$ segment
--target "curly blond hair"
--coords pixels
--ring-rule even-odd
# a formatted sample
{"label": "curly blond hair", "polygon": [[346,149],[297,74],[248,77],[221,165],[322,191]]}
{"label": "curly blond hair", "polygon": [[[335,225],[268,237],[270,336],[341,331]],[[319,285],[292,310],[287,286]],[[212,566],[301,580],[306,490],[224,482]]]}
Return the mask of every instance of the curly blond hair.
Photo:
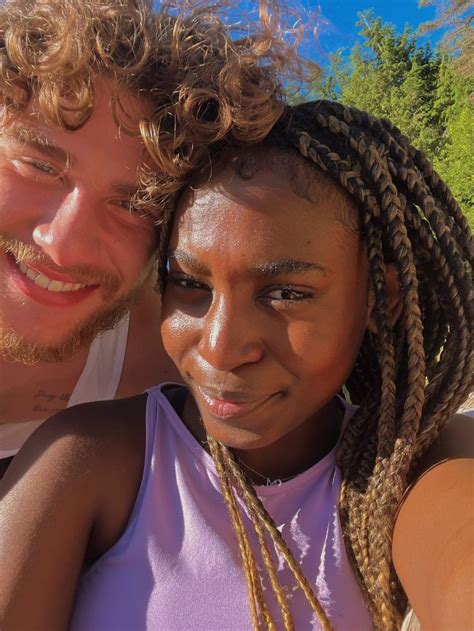
{"label": "curly blond hair", "polygon": [[231,138],[243,142],[255,142],[264,137],[283,110],[279,77],[280,70],[288,67],[289,49],[275,37],[268,25],[235,42],[218,16],[226,7],[210,9],[192,7],[176,16],[170,6],[166,5],[155,11],[150,0],[8,0],[0,9],[0,102],[7,119],[22,113],[33,95],[38,99],[40,111],[47,121],[73,131],[86,123],[94,106],[95,77],[102,76],[112,78],[120,88],[126,88],[145,99],[151,107],[151,115],[139,121],[138,129],[127,129],[126,113],[120,104],[119,91],[113,105],[117,121],[130,133],[140,133],[147,151],[149,163],[141,169],[141,190],[135,201],[157,218],[162,209],[168,207],[187,176],[204,157],[208,146]]}

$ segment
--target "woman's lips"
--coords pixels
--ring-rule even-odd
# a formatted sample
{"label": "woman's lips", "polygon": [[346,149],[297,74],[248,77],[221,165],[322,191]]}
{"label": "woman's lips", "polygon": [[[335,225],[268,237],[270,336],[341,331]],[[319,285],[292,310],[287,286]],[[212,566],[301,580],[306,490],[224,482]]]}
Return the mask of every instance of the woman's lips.
{"label": "woman's lips", "polygon": [[234,417],[243,415],[255,410],[275,395],[275,393],[268,395],[258,396],[237,392],[216,393],[198,386],[201,399],[211,414],[217,417],[224,418]]}

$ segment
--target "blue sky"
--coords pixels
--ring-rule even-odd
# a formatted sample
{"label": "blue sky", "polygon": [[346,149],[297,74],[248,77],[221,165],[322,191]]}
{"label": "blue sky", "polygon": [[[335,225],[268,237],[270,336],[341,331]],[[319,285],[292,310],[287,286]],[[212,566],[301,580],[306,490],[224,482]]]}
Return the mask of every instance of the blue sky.
{"label": "blue sky", "polygon": [[[403,31],[405,25],[409,24],[414,30],[423,22],[432,20],[435,16],[435,11],[434,7],[419,8],[417,0],[286,0],[286,5],[289,9],[292,20],[301,19],[307,28],[304,41],[300,49],[300,53],[315,60],[323,65],[328,61],[327,54],[341,48],[350,49],[358,39],[358,12],[370,9],[385,22],[389,22],[395,25],[398,32]],[[240,17],[244,22],[258,19],[258,0],[234,0]],[[420,43],[429,41],[435,46],[441,35],[439,30],[420,37]],[[235,21],[234,10],[227,13],[230,23]],[[315,38],[312,34],[313,28],[317,34]]]}
{"label": "blue sky", "polygon": [[[322,16],[320,40],[323,50],[331,51],[343,46],[351,47],[357,39],[357,28],[354,24],[358,21],[357,13],[366,9],[373,9],[376,15],[380,16],[384,22],[390,22],[396,26],[398,31],[402,31],[406,23],[415,29],[422,23],[433,18],[435,14],[433,7],[427,7],[422,9],[418,8],[418,0],[320,0],[319,4]],[[438,32],[429,35],[429,40],[435,43],[439,37]],[[307,7],[316,6],[307,0],[303,6]]]}
{"label": "blue sky", "polygon": [[[359,12],[372,8],[376,16],[380,16],[384,22],[389,22],[395,25],[398,32],[403,31],[405,25],[409,24],[414,30],[423,22],[432,20],[435,16],[434,7],[419,8],[417,0],[285,0],[293,20],[300,18],[307,27],[303,44],[300,48],[300,53],[313,59],[323,65],[328,61],[328,54],[340,48],[350,49],[359,38],[356,24]],[[228,11],[227,16],[229,23],[234,24],[242,18],[244,24],[258,19],[258,0],[232,0],[237,8],[237,14],[232,10]],[[420,43],[429,41],[435,46],[443,33],[436,31],[420,37]],[[314,28],[317,34],[314,38],[312,34]],[[209,4],[214,4],[216,0],[209,0]],[[159,0],[155,0],[155,4],[159,4]],[[202,5],[207,0],[201,0]]]}

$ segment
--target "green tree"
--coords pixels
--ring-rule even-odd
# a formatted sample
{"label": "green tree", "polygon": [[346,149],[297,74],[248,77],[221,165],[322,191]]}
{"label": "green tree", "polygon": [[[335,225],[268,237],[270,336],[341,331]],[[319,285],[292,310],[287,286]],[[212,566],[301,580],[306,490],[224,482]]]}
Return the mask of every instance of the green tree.
{"label": "green tree", "polygon": [[433,6],[437,9],[437,16],[435,20],[422,24],[419,32],[424,33],[441,28],[447,29],[442,41],[454,56],[457,70],[464,76],[471,76],[474,72],[474,32],[472,26],[474,15],[472,0],[419,0],[420,7]]}
{"label": "green tree", "polygon": [[313,95],[317,98],[337,99],[346,104],[369,112],[376,116],[390,119],[410,138],[413,144],[424,151],[450,186],[474,225],[472,142],[473,114],[473,105],[470,99],[474,87],[472,79],[460,75],[456,70],[452,59],[447,53],[433,51],[429,44],[419,45],[416,34],[408,27],[401,33],[397,33],[393,25],[384,23],[370,11],[359,14],[359,24],[362,42],[355,45],[348,55],[340,51],[331,57],[329,66],[321,77],[317,77],[313,85]]}
{"label": "green tree", "polygon": [[470,96],[474,91],[474,80],[460,75],[455,68],[451,60],[445,59],[441,66],[436,94],[435,107],[443,124],[443,141],[438,152],[431,156],[435,168],[450,186],[455,196],[468,216],[472,227],[474,227],[474,155],[472,149],[474,145],[474,107]]}

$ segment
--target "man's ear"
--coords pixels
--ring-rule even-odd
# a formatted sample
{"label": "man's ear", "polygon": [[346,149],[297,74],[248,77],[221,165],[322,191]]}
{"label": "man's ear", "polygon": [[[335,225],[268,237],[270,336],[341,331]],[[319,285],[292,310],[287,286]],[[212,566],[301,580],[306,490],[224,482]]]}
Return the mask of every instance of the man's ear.
{"label": "man's ear", "polygon": [[[385,278],[389,312],[390,312],[390,322],[392,326],[394,325],[400,316],[403,306],[400,295],[400,287],[398,277],[398,272],[393,264],[387,264],[386,269]],[[369,288],[368,305],[368,310],[367,329],[374,334],[378,334],[378,328],[374,312],[375,306],[375,296],[373,287]]]}

